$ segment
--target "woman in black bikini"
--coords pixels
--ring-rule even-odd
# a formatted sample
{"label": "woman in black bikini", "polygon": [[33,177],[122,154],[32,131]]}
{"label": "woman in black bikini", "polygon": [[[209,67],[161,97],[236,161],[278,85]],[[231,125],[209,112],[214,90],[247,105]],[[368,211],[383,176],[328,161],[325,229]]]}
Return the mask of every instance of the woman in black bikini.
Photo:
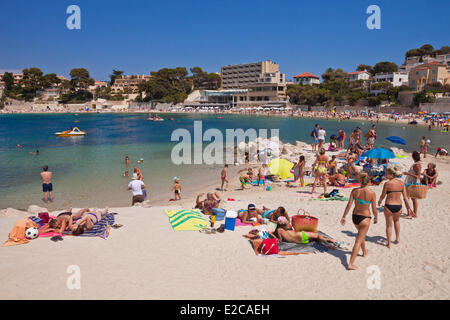
{"label": "woman in black bikini", "polygon": [[378,206],[381,206],[382,201],[386,197],[384,209],[384,213],[386,221],[386,227],[387,247],[390,248],[392,231],[392,224],[394,226],[396,237],[395,243],[400,243],[400,224],[399,220],[402,212],[402,196],[409,214],[408,216],[412,215],[412,210],[407,197],[406,188],[403,182],[397,178],[399,174],[396,168],[390,167],[386,169],[386,177],[389,181],[384,184],[382,193],[378,202]]}
{"label": "woman in black bikini", "polygon": [[362,249],[364,258],[368,253],[365,243],[365,237],[369,229],[371,218],[370,209],[371,207],[374,217],[374,225],[377,221],[376,194],[368,188],[370,181],[370,179],[366,172],[359,175],[359,180],[361,187],[353,189],[341,220],[341,224],[344,226],[346,221],[345,218],[352,206],[354,201],[355,205],[352,216],[352,220],[358,232],[352,252],[349,264],[348,265],[348,270],[356,270],[357,268],[354,263],[360,249]]}

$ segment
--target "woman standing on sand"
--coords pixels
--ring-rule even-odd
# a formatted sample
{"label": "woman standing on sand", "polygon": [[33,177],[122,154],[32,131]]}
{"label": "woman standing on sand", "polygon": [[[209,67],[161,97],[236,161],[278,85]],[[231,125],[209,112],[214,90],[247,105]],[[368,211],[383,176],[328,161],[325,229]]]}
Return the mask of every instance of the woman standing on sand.
{"label": "woman standing on sand", "polygon": [[363,257],[367,256],[368,252],[366,248],[365,239],[367,233],[370,226],[371,217],[370,208],[372,208],[372,212],[374,216],[374,224],[377,224],[376,193],[369,189],[370,179],[366,172],[359,175],[359,180],[361,187],[353,189],[341,220],[341,224],[344,226],[346,221],[345,218],[352,206],[354,201],[355,206],[352,215],[352,220],[358,232],[352,252],[349,264],[348,265],[348,270],[356,270],[357,268],[354,263],[360,249],[363,251]]}
{"label": "woman standing on sand", "polygon": [[395,243],[400,243],[400,218],[402,211],[402,196],[409,214],[411,212],[411,208],[408,199],[405,186],[403,182],[397,178],[399,175],[397,168],[390,167],[386,169],[386,178],[389,180],[383,185],[383,190],[378,202],[378,206],[381,206],[382,201],[386,196],[386,200],[384,208],[384,213],[386,221],[386,227],[387,247],[390,249],[392,229],[392,224],[394,226],[396,237]]}
{"label": "woman standing on sand", "polygon": [[[420,154],[417,150],[412,153],[412,157],[414,161],[414,163],[411,167],[409,171],[402,173],[406,176],[405,181],[406,188],[409,185],[415,184],[420,180],[422,168],[420,158]],[[414,210],[413,211],[411,216],[410,212],[406,218],[417,217],[418,211],[418,200],[414,198],[411,198],[412,200]]]}
{"label": "woman standing on sand", "polygon": [[315,176],[315,178],[311,192],[311,194],[313,194],[317,184],[317,181],[320,180],[320,182],[324,189],[324,193],[326,193],[327,181],[328,164],[329,158],[325,154],[325,150],[322,146],[319,151],[319,155],[318,155],[314,164],[313,165]]}

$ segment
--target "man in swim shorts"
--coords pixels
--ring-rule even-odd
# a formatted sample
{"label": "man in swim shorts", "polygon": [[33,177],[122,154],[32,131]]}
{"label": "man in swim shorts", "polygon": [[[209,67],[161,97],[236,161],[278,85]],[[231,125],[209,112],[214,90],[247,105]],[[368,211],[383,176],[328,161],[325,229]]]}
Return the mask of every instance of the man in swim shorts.
{"label": "man in swim shorts", "polygon": [[52,193],[53,189],[52,182],[52,172],[48,171],[48,167],[46,164],[43,168],[43,170],[40,174],[42,181],[42,187],[44,194],[44,199],[45,203],[48,203],[48,197],[49,197],[51,202],[53,202],[53,197]]}

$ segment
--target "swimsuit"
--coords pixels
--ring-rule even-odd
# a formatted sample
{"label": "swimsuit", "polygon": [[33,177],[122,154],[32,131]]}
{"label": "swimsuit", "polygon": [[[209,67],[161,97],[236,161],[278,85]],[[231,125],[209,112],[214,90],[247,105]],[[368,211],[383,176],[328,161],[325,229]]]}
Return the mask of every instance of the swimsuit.
{"label": "swimsuit", "polygon": [[372,219],[371,218],[370,216],[366,216],[354,214],[352,214],[352,220],[355,225],[358,225],[366,218]]}
{"label": "swimsuit", "polygon": [[401,204],[399,205],[395,205],[385,204],[385,207],[391,211],[392,213],[396,213],[400,211],[402,209],[402,205]]}
{"label": "swimsuit", "polygon": [[263,218],[265,218],[269,219],[270,215],[271,214],[276,210],[266,210],[268,211],[264,211],[262,215]]}
{"label": "swimsuit", "polygon": [[96,215],[92,213],[88,212],[90,213],[86,213],[88,214],[95,217],[96,221],[95,222],[91,219],[93,218],[90,218],[92,223],[95,224],[98,222],[98,219]]}
{"label": "swimsuit", "polygon": [[[370,216],[365,216],[356,214],[352,214],[352,220],[355,225],[358,225],[366,218],[372,219],[371,218]],[[361,204],[371,204],[371,201],[367,201],[355,198],[353,199]]]}

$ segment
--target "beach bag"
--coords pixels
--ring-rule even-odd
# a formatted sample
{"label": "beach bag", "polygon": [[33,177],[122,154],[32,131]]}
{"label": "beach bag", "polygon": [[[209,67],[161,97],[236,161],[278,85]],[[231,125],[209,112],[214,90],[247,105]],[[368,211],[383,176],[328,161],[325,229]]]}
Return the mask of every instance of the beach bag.
{"label": "beach bag", "polygon": [[264,239],[261,244],[261,254],[266,255],[276,254],[279,252],[278,245],[278,240],[274,238],[266,238],[268,239]]}
{"label": "beach bag", "polygon": [[409,198],[418,199],[425,199],[427,194],[428,188],[426,185],[419,185],[413,184],[415,185],[410,185],[406,187],[407,194]]}
{"label": "beach bag", "polygon": [[303,214],[301,214],[295,215],[291,217],[291,224],[295,230],[295,231],[299,232],[302,231],[313,232],[317,232],[319,219],[310,215],[302,209],[301,210],[300,208],[298,213],[303,210]]}

